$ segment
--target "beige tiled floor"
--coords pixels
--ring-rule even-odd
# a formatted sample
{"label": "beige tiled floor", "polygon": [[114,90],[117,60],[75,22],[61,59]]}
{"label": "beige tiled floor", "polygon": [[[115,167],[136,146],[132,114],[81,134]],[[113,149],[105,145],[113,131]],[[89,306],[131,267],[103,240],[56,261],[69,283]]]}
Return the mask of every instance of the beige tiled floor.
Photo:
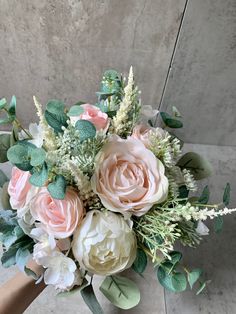
{"label": "beige tiled floor", "polygon": [[[142,299],[140,304],[134,309],[127,313],[142,314],[214,314],[232,314],[236,313],[236,303],[235,299],[236,291],[236,215],[232,215],[224,218],[224,228],[222,234],[216,235],[212,230],[209,237],[206,237],[198,250],[177,248],[184,252],[185,257],[184,261],[186,265],[204,268],[206,279],[211,279],[211,282],[203,294],[196,296],[191,290],[181,294],[164,293],[157,281],[155,272],[150,265],[143,279],[130,271],[129,274],[138,284],[142,293]],[[216,202],[221,201],[222,196],[222,192],[226,182],[230,182],[232,189],[232,199],[231,206],[236,206],[236,174],[236,147],[221,147],[209,145],[186,145],[186,150],[195,150],[211,160],[215,170],[213,176],[209,179],[202,183],[202,185],[209,184],[213,197],[212,201]],[[82,302],[80,295],[75,295],[65,298],[57,298],[52,288],[48,287],[29,308],[25,313],[30,314],[68,313],[66,314],[78,313],[89,314],[90,312]],[[115,314],[127,312],[115,309],[105,300],[98,290],[100,278],[95,280],[95,287],[97,294],[106,314]],[[8,278],[13,275],[14,269],[5,270],[0,268],[0,282],[4,282]],[[212,226],[211,222],[207,225]]]}

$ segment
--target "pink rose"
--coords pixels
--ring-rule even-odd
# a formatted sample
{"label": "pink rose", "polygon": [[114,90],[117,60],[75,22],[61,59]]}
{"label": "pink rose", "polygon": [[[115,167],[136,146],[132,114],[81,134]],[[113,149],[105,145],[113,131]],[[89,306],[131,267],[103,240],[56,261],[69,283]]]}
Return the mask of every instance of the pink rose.
{"label": "pink rose", "polygon": [[132,135],[133,138],[141,140],[146,147],[148,147],[150,144],[150,136],[152,133],[156,135],[155,136],[159,138],[163,138],[164,137],[166,133],[163,129],[159,128],[155,128],[144,124],[139,124],[134,127]]}
{"label": "pink rose", "polygon": [[20,209],[24,208],[27,204],[27,196],[32,186],[29,182],[30,174],[29,172],[23,171],[17,168],[18,167],[13,167],[12,170],[11,178],[8,187],[8,192],[10,196],[10,203],[13,209]]}
{"label": "pink rose", "polygon": [[84,111],[83,113],[78,116],[71,116],[70,119],[72,124],[74,124],[79,120],[86,120],[91,122],[95,126],[97,131],[102,130],[108,131],[107,130],[109,126],[109,119],[107,114],[103,112],[97,107],[93,105],[88,104],[84,104],[79,106],[82,107]]}
{"label": "pink rose", "polygon": [[42,188],[40,192],[35,196],[30,205],[31,213],[35,220],[41,222],[41,227],[56,238],[66,238],[70,236],[74,231],[78,224],[82,220],[84,213],[83,206],[77,194],[73,189],[69,188],[67,190],[65,198],[63,200],[53,199],[47,189],[48,188]]}
{"label": "pink rose", "polygon": [[163,202],[166,198],[168,193],[168,181],[164,173],[165,170],[163,164],[155,156],[151,151],[146,148],[142,142],[131,137],[126,140],[121,139],[117,136],[113,136],[108,143],[104,145],[102,149],[97,156],[95,172],[91,180],[93,191],[98,194],[104,206],[108,209],[115,212],[119,212],[124,214],[128,212],[138,216],[145,214],[154,204]]}

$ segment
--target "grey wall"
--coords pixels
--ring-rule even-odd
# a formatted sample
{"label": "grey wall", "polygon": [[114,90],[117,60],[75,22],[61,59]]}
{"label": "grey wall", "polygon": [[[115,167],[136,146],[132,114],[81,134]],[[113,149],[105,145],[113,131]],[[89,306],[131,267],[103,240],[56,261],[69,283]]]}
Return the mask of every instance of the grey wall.
{"label": "grey wall", "polygon": [[32,95],[37,95],[40,101],[44,103],[51,98],[59,98],[72,105],[77,100],[95,101],[95,96],[102,73],[105,69],[112,67],[124,73],[133,65],[142,93],[143,102],[154,106],[158,105],[162,91],[179,24],[184,6],[185,0],[89,0],[39,0],[0,0],[0,67],[1,71],[0,80],[0,96],[10,97],[14,93],[18,98],[18,115],[25,124],[36,119],[32,102]]}
{"label": "grey wall", "polygon": [[189,0],[188,5],[173,64],[162,105],[162,110],[171,110],[171,106],[176,105],[184,115],[185,128],[180,132],[180,136],[184,138],[186,142],[196,143],[228,145],[236,145],[236,0]]}

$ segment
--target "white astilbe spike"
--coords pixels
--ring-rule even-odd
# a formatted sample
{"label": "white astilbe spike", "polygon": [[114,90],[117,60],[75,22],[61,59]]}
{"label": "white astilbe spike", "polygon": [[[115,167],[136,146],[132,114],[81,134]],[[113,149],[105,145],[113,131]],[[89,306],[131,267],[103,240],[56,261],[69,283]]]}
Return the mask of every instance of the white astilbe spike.
{"label": "white astilbe spike", "polygon": [[76,165],[72,160],[68,161],[68,166],[73,177],[80,192],[80,194],[86,197],[86,194],[89,198],[92,191],[90,182],[88,177],[85,175],[83,173]]}
{"label": "white astilbe spike", "polygon": [[39,118],[39,125],[41,126],[43,134],[44,144],[45,148],[50,151],[55,150],[56,148],[56,138],[54,133],[47,123],[43,113],[42,106],[38,101],[36,97],[34,96],[33,95],[34,104],[37,110],[37,114]]}
{"label": "white astilbe spike", "polygon": [[129,111],[131,110],[134,82],[133,69],[131,65],[129,72],[128,81],[127,85],[124,89],[124,97],[120,105],[120,107],[116,115],[113,119],[113,125],[115,133],[118,134],[122,133],[123,129],[127,122],[128,116]]}
{"label": "white astilbe spike", "polygon": [[225,208],[218,210],[213,209],[215,208],[208,210],[210,209],[206,208],[199,210],[199,211],[192,214],[193,219],[198,220],[206,220],[208,218],[213,219],[219,216],[222,216],[236,212],[236,208],[230,209],[226,207]]}

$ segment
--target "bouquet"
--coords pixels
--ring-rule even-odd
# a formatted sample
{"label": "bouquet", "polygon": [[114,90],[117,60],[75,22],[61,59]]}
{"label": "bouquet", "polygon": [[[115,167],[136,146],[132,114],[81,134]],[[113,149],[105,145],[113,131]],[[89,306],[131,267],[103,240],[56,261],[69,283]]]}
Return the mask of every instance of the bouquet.
{"label": "bouquet", "polygon": [[[230,184],[226,185],[222,203],[217,205],[208,204],[210,190],[206,186],[201,194],[196,194],[198,181],[211,174],[211,166],[205,159],[193,152],[182,154],[183,142],[170,131],[182,127],[181,115],[174,106],[171,114],[155,111],[149,106],[141,106],[139,89],[135,84],[131,66],[127,80],[120,74],[113,70],[106,71],[102,78],[98,101],[95,106],[81,101],[67,109],[62,101],[50,100],[44,109],[34,96],[34,102],[39,120],[39,124],[31,124],[26,131],[16,116],[16,99],[13,95],[9,105],[4,97],[0,102],[0,111],[5,115],[0,124],[12,124],[12,132],[0,134],[0,162],[10,161],[13,165],[10,182],[1,171],[0,238],[3,246],[2,265],[6,267],[16,265],[29,276],[33,276],[37,282],[44,280],[47,285],[53,285],[58,292],[64,294],[78,290],[93,313],[102,313],[102,309],[96,298],[92,284],[93,275],[101,275],[105,277],[100,287],[101,292],[116,306],[122,309],[130,309],[139,303],[140,293],[136,284],[120,273],[129,268],[142,275],[149,259],[153,263],[158,281],[166,289],[176,292],[184,291],[189,284],[191,290],[195,284],[199,285],[197,293],[201,292],[207,284],[202,278],[202,269],[188,269],[181,265],[182,254],[173,248],[176,242],[195,248],[209,231],[203,221],[209,218],[216,218],[215,228],[218,232],[222,225],[222,216],[236,210],[227,208],[230,196]],[[31,257],[46,270],[40,278],[26,265]],[[159,126],[154,127],[157,121]]]}

